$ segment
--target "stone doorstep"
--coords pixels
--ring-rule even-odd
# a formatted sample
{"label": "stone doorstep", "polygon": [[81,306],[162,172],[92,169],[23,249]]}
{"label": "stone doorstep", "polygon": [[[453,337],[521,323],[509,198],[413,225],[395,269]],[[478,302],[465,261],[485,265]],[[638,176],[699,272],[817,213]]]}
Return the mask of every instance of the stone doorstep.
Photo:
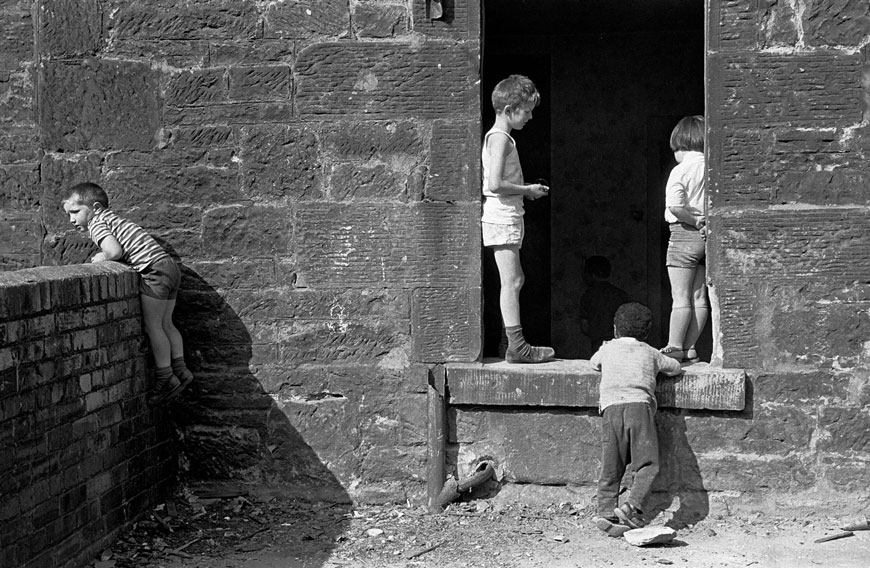
{"label": "stone doorstep", "polygon": [[[600,373],[593,370],[588,360],[573,360],[563,359],[541,364],[510,364],[501,359],[485,359],[482,363],[446,363],[447,404],[455,405],[597,407]],[[740,411],[744,409],[746,396],[746,374],[744,370],[713,367],[706,363],[684,364],[684,374],[674,377],[659,376],[656,392],[659,408],[726,410]]]}

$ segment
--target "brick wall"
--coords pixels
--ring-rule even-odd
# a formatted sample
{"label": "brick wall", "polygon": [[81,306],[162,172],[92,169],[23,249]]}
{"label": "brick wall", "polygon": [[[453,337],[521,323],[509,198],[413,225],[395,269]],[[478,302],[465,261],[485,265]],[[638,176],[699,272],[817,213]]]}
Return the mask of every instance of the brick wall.
{"label": "brick wall", "polygon": [[71,267],[39,268],[0,273],[0,480],[0,565],[21,568],[75,566],[97,554],[124,525],[159,502],[174,478],[175,458],[164,411],[153,411],[146,406],[145,395],[150,382],[141,323],[137,275],[119,264],[111,263]]}

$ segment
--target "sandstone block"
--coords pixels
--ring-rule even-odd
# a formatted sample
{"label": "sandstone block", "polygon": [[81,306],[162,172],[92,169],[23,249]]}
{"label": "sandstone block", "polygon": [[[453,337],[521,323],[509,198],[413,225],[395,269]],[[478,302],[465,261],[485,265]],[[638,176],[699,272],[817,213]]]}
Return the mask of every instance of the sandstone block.
{"label": "sandstone block", "polygon": [[204,4],[179,3],[172,0],[160,0],[146,4],[119,3],[107,23],[107,33],[120,41],[139,40],[173,40],[253,38],[258,36],[259,21],[256,7],[252,4],[221,0]]}
{"label": "sandstone block", "polygon": [[769,458],[742,457],[737,455],[722,458],[715,455],[709,456],[701,454],[697,457],[705,489],[711,492],[722,491],[738,491],[759,494],[772,491],[777,492],[798,492],[814,485],[818,479],[814,468],[799,457]]}
{"label": "sandstone block", "polygon": [[22,210],[33,209],[41,203],[41,192],[39,184],[39,169],[37,164],[28,164],[0,166],[0,209],[9,210]]}
{"label": "sandstone block", "polygon": [[[33,118],[33,111],[32,106],[29,102],[19,107],[20,112],[28,114],[27,122],[20,125],[10,124],[0,131],[0,163],[11,164],[38,160],[41,155],[39,140],[39,131]],[[0,111],[8,115],[15,114],[17,110],[11,109],[7,113],[2,102],[0,104]]]}
{"label": "sandstone block", "polygon": [[382,164],[371,166],[358,166],[354,164],[338,164],[331,169],[329,196],[336,201],[370,201],[385,202],[392,201],[407,202],[409,198],[408,191],[406,187],[407,175],[400,172],[392,171]]}
{"label": "sandstone block", "polygon": [[37,38],[38,49],[43,55],[58,58],[94,55],[100,49],[102,41],[102,21],[103,11],[100,3],[96,0],[42,0],[39,4],[39,28]]}
{"label": "sandstone block", "polygon": [[27,3],[17,2],[4,3],[0,16],[0,29],[4,30],[0,38],[0,77],[6,71],[17,69],[21,62],[33,59],[34,53],[33,41],[34,27],[31,4]]}
{"label": "sandstone block", "polygon": [[293,105],[288,101],[265,102],[235,102],[206,105],[202,106],[166,107],[163,114],[164,126],[174,127],[183,126],[195,127],[204,124],[219,124],[242,125],[278,123],[287,123],[294,115]]}
{"label": "sandstone block", "polygon": [[394,119],[398,117],[440,118],[446,113],[456,116],[469,116],[478,113],[477,89],[472,79],[477,76],[475,57],[467,46],[444,42],[428,42],[419,48],[401,44],[365,43],[344,43],[317,43],[301,51],[296,68],[298,80],[296,100],[300,115],[304,118],[362,116],[381,119]]}
{"label": "sandstone block", "polygon": [[267,8],[264,15],[264,34],[266,38],[288,38],[305,39],[324,36],[337,38],[348,34],[350,17],[348,3],[341,0],[304,0],[299,2],[270,4]]}
{"label": "sandstone block", "polygon": [[202,105],[222,102],[227,99],[228,83],[225,69],[200,69],[182,72],[169,78],[165,98],[166,104],[173,106],[196,105]]}
{"label": "sandstone block", "polygon": [[418,288],[414,291],[412,327],[413,347],[415,360],[436,362],[449,361],[464,361],[468,362],[477,360],[481,352],[481,291],[479,287],[446,289]]}
{"label": "sandstone block", "polygon": [[242,129],[241,169],[244,189],[252,198],[265,199],[287,198],[298,199],[316,199],[321,197],[321,181],[322,171],[318,154],[318,142],[315,134],[304,127],[275,125],[264,127],[246,127]]}
{"label": "sandstone block", "polygon": [[387,322],[374,322],[346,323],[342,325],[334,325],[329,322],[314,322],[310,323],[280,325],[276,344],[279,349],[279,361],[285,364],[313,363],[318,361],[373,362],[395,350],[406,351],[409,340],[407,328]]}
{"label": "sandstone block", "polygon": [[251,256],[253,250],[262,255],[286,255],[292,253],[292,225],[291,212],[285,208],[256,206],[230,206],[216,208],[206,212],[203,219],[203,244],[204,252],[213,258],[227,258],[233,256]]}
{"label": "sandstone block", "polygon": [[295,238],[299,254],[299,265],[304,268],[305,280],[313,287],[332,287],[340,282],[342,286],[378,286],[382,283],[404,287],[415,285],[434,287],[442,285],[450,287],[479,284],[472,276],[479,273],[479,244],[478,225],[479,209],[476,205],[416,204],[412,206],[361,204],[349,206],[339,204],[311,203],[298,207]]}
{"label": "sandstone block", "polygon": [[230,100],[245,101],[284,100],[289,99],[292,85],[289,65],[276,65],[274,66],[240,67],[232,67],[229,71],[229,96]]}
{"label": "sandstone block", "polygon": [[30,267],[39,265],[42,226],[37,212],[21,212],[3,208],[0,212],[0,266],[7,270]]}
{"label": "sandstone block", "polygon": [[375,4],[356,4],[353,13],[352,24],[357,37],[366,38],[388,38],[405,34],[408,30],[409,22],[407,6],[403,5]]}
{"label": "sandstone block", "polygon": [[253,41],[247,41],[217,40],[209,42],[208,62],[211,66],[232,68],[238,66],[263,65],[267,63],[290,63],[295,59],[296,47],[295,43],[280,39],[257,38]]}
{"label": "sandstone block", "polygon": [[397,163],[406,167],[424,158],[424,149],[423,133],[415,121],[400,121],[375,122],[367,121],[331,121],[323,124],[320,136],[323,151],[341,160],[367,161],[375,158],[392,164]]}
{"label": "sandstone block", "polygon": [[156,75],[146,63],[99,60],[87,60],[80,64],[55,61],[49,61],[40,67],[39,120],[44,146],[50,150],[75,151],[94,149],[147,149],[152,146],[159,127],[159,108],[157,97]]}
{"label": "sandstone block", "polygon": [[430,144],[430,167],[425,189],[425,196],[434,200],[480,200],[479,178],[480,174],[479,160],[468,160],[469,156],[477,156],[480,152],[479,134],[466,123],[456,123],[437,121],[433,124],[433,131]]}
{"label": "sandstone block", "polygon": [[503,479],[519,483],[530,482],[540,484],[595,484],[600,464],[600,434],[598,420],[587,415],[561,412],[481,412],[470,409],[455,409],[455,438],[462,441],[457,458],[459,470],[464,473],[465,466],[484,456],[492,457],[503,469]]}
{"label": "sandstone block", "polygon": [[866,435],[867,429],[870,425],[870,416],[864,408],[843,408],[824,406],[820,409],[819,418],[819,429],[825,434],[820,437],[817,447],[820,451],[849,455],[856,452],[861,453],[866,452],[870,446],[870,442]]}
{"label": "sandstone block", "polygon": [[802,12],[802,27],[807,45],[815,47],[824,47],[837,45],[852,46],[860,45],[870,32],[870,6],[860,0],[849,0],[842,2],[838,2],[831,5],[818,3],[814,3]]}
{"label": "sandstone block", "polygon": [[864,107],[860,78],[862,63],[860,55],[846,55],[841,52],[819,50],[798,55],[792,54],[784,55],[771,53],[737,54],[722,53],[713,64],[720,68],[721,83],[715,96],[721,102],[715,112],[720,114],[723,122],[730,129],[744,127],[752,128],[758,124],[813,128],[841,125],[846,126],[860,122]]}

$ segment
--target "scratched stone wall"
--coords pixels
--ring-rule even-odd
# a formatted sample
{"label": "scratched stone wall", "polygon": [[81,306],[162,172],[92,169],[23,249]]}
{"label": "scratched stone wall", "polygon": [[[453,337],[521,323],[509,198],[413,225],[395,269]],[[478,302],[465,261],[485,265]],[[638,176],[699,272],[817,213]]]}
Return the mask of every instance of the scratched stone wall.
{"label": "scratched stone wall", "polygon": [[[870,342],[870,159],[870,4],[861,0],[776,2],[722,0],[710,3],[706,89],[711,203],[708,272],[718,306],[717,364],[748,371],[746,409],[740,412],[663,409],[657,415],[663,467],[655,488],[657,495],[691,522],[717,506],[722,513],[742,507],[777,508],[808,505],[817,511],[856,510],[870,483]],[[526,409],[519,413],[491,413],[480,407],[461,407],[451,411],[450,465],[466,476],[481,457],[494,457],[510,482],[567,485],[593,495],[599,465],[598,420],[596,411]]]}
{"label": "scratched stone wall", "polygon": [[425,477],[426,363],[474,360],[479,354],[480,318],[478,211],[479,96],[477,91],[479,11],[475,4],[448,2],[445,21],[428,20],[423,0],[336,0],[265,3],[210,0],[204,2],[85,0],[11,1],[0,6],[0,265],[5,270],[85,261],[94,250],[86,238],[72,230],[60,207],[60,191],[77,181],[92,180],[105,186],[114,210],[142,224],[182,261],[184,276],[177,318],[198,383],[194,398],[177,423],[183,434],[183,473],[191,478],[234,479],[302,485],[323,481],[322,463],[357,497],[400,499],[421,494]]}
{"label": "scratched stone wall", "polygon": [[801,491],[867,492],[870,413],[870,314],[870,247],[867,239],[870,120],[870,4],[857,0],[754,3],[743,0],[722,2],[709,15],[712,29],[708,104],[711,201],[713,208],[710,266],[721,314],[719,345],[724,366],[754,369],[752,426],[738,427],[711,419],[706,436],[696,438],[699,447],[736,454],[719,459],[751,467],[720,470],[713,483],[750,487],[761,482],[772,490]]}

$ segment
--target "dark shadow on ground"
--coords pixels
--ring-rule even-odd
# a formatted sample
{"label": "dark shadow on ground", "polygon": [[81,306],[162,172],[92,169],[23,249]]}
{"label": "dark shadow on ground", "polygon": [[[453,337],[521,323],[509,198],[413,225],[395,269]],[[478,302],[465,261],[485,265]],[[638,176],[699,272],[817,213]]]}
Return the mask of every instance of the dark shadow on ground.
{"label": "dark shadow on ground", "polygon": [[[326,506],[338,506],[351,512],[351,500],[346,491],[263,387],[251,369],[255,348],[258,352],[274,349],[274,345],[255,343],[247,326],[217,290],[191,268],[182,266],[183,280],[174,318],[184,337],[187,362],[196,377],[194,383],[172,407],[171,413],[180,433],[181,480],[190,485],[220,485],[227,482],[247,484],[253,492],[273,491],[282,496],[311,504],[312,510]],[[319,567],[328,559],[338,537],[345,532],[349,521],[343,520],[319,528],[297,545],[296,554],[302,546],[304,562],[298,566]]]}
{"label": "dark shadow on ground", "polygon": [[688,441],[686,431],[685,410],[671,409],[660,409],[656,417],[656,422],[659,439],[660,473],[654,485],[653,506],[647,513],[652,516],[664,510],[670,511],[672,515],[665,525],[677,530],[696,524],[709,515],[709,500],[708,493],[704,486],[697,458]]}

